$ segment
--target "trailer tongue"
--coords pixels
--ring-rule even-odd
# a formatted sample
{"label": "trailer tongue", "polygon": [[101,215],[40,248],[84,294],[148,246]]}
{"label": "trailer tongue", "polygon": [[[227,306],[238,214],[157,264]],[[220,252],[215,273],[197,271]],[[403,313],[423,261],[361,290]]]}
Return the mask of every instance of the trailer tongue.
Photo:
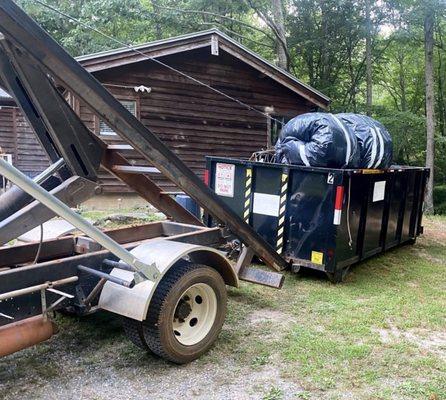
{"label": "trailer tongue", "polygon": [[[51,311],[64,307],[81,314],[100,308],[125,316],[125,328],[133,343],[180,364],[195,359],[210,347],[216,339],[224,320],[226,309],[226,293],[224,285],[238,286],[238,278],[275,287],[281,287],[283,278],[279,273],[250,269],[249,264],[254,253],[273,269],[281,272],[288,264],[268,243],[199,179],[163,142],[132,115],[92,76],[11,0],[0,2],[0,74],[4,84],[20,106],[53,164],[38,182],[27,178],[13,167],[0,160],[0,172],[18,186],[0,198],[0,245],[41,224],[56,215],[68,220],[84,234],[30,245],[0,248],[0,342],[4,343],[0,356],[48,339],[55,331],[47,321]],[[100,165],[119,178],[145,199],[178,223],[164,222],[103,233],[95,228],[68,208],[79,204],[101,190],[96,181]],[[191,197],[220,223],[221,228],[208,228],[166,194],[146,175],[147,168],[134,168],[116,148],[109,147],[87,129],[59,91],[60,86],[84,102],[146,160]],[[225,227],[245,245],[235,268],[214,248],[226,241]]]}

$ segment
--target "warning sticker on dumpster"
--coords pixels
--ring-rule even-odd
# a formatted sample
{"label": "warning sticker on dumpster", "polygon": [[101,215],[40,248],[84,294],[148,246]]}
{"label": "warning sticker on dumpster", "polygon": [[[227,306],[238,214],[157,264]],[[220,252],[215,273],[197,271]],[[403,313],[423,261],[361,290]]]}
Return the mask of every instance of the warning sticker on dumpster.
{"label": "warning sticker on dumpster", "polygon": [[311,262],[315,264],[322,265],[323,263],[323,253],[315,251],[312,251],[311,256]]}
{"label": "warning sticker on dumpster", "polygon": [[374,183],[373,198],[373,202],[376,202],[384,200],[385,196],[385,191],[386,181],[378,181]]}
{"label": "warning sticker on dumpster", "polygon": [[234,191],[235,169],[235,165],[226,163],[216,163],[215,182],[215,193],[218,195],[228,197],[234,197]]}

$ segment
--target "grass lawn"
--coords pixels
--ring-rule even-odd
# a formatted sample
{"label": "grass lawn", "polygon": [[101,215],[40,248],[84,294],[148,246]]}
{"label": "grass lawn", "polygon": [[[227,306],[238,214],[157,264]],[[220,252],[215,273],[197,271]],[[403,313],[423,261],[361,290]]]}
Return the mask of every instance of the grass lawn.
{"label": "grass lawn", "polygon": [[190,398],[205,399],[425,399],[434,400],[446,399],[446,217],[430,217],[425,220],[425,233],[414,246],[404,246],[360,264],[352,270],[345,283],[334,286],[322,276],[311,273],[297,275],[287,274],[284,287],[281,291],[243,283],[240,289],[230,289],[228,317],[216,346],[202,358],[188,365],[178,367],[148,355],[129,343],[123,335],[118,319],[108,315],[94,315],[82,319],[59,317],[62,332],[49,342],[8,357],[0,362],[0,398],[47,398],[48,393],[55,393],[62,398],[79,398],[76,391],[81,384],[85,398],[110,399]]}
{"label": "grass lawn", "polygon": [[[267,362],[272,357],[277,357],[283,376],[297,381],[305,390],[297,397],[304,398],[316,398],[326,392],[327,398],[384,399],[406,398],[427,399],[446,399],[446,218],[436,216],[425,220],[425,235],[413,246],[402,247],[358,265],[341,285],[333,285],[311,274],[298,278],[288,275],[283,291],[267,291],[257,286],[244,286],[241,292],[233,292],[233,298],[248,297],[249,301],[233,302],[232,318],[242,321],[247,314],[259,309],[276,310],[283,314],[279,321],[286,333],[277,340],[260,340],[255,348],[248,344],[244,350],[247,363]],[[264,333],[273,339],[277,325],[273,317],[264,327]],[[272,397],[281,398],[280,388],[273,389]],[[238,340],[235,333],[232,338]]]}

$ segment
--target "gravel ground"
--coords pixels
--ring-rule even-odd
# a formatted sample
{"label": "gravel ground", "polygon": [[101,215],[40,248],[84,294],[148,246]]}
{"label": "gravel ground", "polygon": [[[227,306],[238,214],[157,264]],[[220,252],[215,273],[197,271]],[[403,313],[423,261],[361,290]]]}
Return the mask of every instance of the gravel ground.
{"label": "gravel ground", "polygon": [[[233,290],[230,296],[229,315],[218,342],[210,352],[200,359],[187,365],[179,366],[173,365],[140,350],[127,341],[122,331],[119,319],[104,313],[90,316],[80,319],[63,316],[57,316],[62,331],[48,342],[2,359],[0,366],[0,398],[7,400],[28,398],[37,399],[145,399],[253,399],[294,399],[302,390],[298,385],[280,375],[280,361],[271,357],[263,358],[254,356],[251,362],[245,363],[246,358],[261,352],[256,349],[268,342],[276,343],[284,332],[285,320],[292,320],[291,316],[272,309],[255,310],[248,312],[251,308],[247,303],[248,299]],[[273,322],[277,327],[272,331]]]}

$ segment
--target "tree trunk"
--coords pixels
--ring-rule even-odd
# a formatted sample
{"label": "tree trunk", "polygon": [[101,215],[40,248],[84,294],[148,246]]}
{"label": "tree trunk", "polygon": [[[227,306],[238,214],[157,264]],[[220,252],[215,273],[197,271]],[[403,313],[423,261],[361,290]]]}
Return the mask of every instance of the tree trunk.
{"label": "tree trunk", "polygon": [[366,112],[369,117],[372,112],[372,55],[371,48],[372,46],[371,41],[372,37],[371,14],[371,0],[366,0]]}
{"label": "tree trunk", "polygon": [[396,59],[398,63],[399,79],[399,84],[401,92],[401,108],[400,106],[401,111],[406,112],[407,110],[407,96],[405,70],[405,58],[404,54],[399,54],[396,58]]}
{"label": "tree trunk", "polygon": [[434,163],[435,143],[434,139],[435,129],[434,102],[434,82],[433,59],[434,35],[434,10],[431,4],[427,3],[425,7],[424,28],[425,50],[425,62],[426,118],[426,126],[427,130],[426,134],[427,138],[426,155],[426,167],[430,168],[430,177],[427,185],[425,209],[426,213],[433,213],[434,209],[433,198],[434,174]]}
{"label": "tree trunk", "polygon": [[276,46],[278,59],[278,66],[284,70],[288,70],[289,66],[287,54],[287,43],[285,29],[284,17],[282,0],[272,0],[272,8],[274,23],[276,27],[277,31],[278,38]]}

